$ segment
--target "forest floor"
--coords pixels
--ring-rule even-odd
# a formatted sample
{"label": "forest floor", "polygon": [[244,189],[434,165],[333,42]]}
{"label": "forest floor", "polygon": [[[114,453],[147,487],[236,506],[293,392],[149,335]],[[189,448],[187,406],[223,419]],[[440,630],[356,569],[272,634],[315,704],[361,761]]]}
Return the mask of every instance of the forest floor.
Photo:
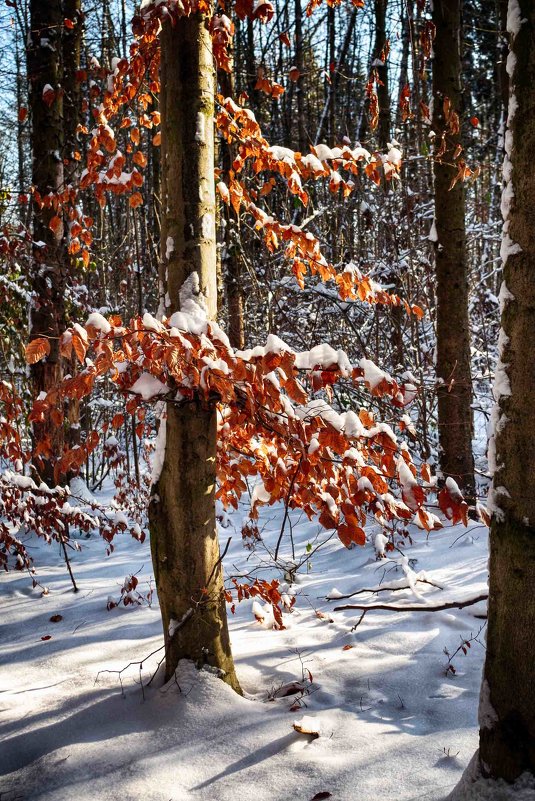
{"label": "forest floor", "polygon": [[[333,612],[338,602],[325,597],[407,581],[399,552],[377,561],[373,544],[347,551],[335,536],[315,552],[322,537],[316,524],[295,518],[293,528],[296,562],[303,561],[289,592],[297,597],[293,611],[284,613],[285,630],[273,630],[257,621],[258,604],[244,600],[229,617],[233,650],[244,697],[239,697],[212,674],[181,665],[176,683],[141,688],[154,671],[163,652],[147,657],[163,643],[156,597],[151,606],[106,608],[108,595],[118,599],[124,576],[136,572],[142,593],[151,585],[150,549],[123,535],[111,557],[105,556],[105,544],[98,537],[80,541],[81,552],[73,555],[73,569],[81,592],[74,595],[58,547],[29,541],[41,581],[51,592],[43,597],[26,575],[13,572],[2,577],[0,647],[0,801],[165,801],[202,800],[307,801],[315,797],[343,801],[428,801],[446,797],[477,748],[477,710],[484,645],[484,603],[460,610],[404,612],[370,611],[354,631],[360,611]],[[433,604],[475,596],[486,591],[487,529],[474,523],[467,530],[457,526],[429,534],[411,529],[413,542],[402,549],[417,575],[420,570],[442,588],[419,582],[411,589],[362,594],[352,599],[358,603]],[[241,528],[243,512],[232,515],[221,533],[222,545],[233,536],[225,560],[226,575],[251,571],[262,578],[283,577],[270,566],[264,544],[273,549],[281,525],[282,509],[264,508],[262,540],[252,552],[242,546]],[[281,697],[281,686],[301,681],[302,693]],[[320,732],[315,738],[292,728],[305,717],[304,725]],[[466,638],[472,645],[448,660]],[[291,543],[286,533],[283,552],[289,560]],[[113,673],[135,660],[144,660],[119,674]]]}

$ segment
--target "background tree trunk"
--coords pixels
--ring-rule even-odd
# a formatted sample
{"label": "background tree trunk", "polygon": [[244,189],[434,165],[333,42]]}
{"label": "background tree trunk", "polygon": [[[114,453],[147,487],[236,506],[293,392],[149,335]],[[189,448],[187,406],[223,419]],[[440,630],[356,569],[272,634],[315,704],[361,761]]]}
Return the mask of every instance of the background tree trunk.
{"label": "background tree trunk", "polygon": [[[468,268],[466,252],[465,211],[465,195],[463,185],[460,181],[450,190],[451,180],[456,175],[451,165],[455,148],[462,142],[460,133],[446,132],[447,149],[442,159],[435,159],[434,164],[436,243],[435,249],[436,259],[437,347],[436,354],[440,464],[442,475],[453,477],[469,501],[475,498],[474,467],[471,441],[472,437],[472,392],[470,362],[470,338],[468,308]],[[435,153],[439,147],[441,136],[447,126],[443,108],[445,97],[449,98],[453,109],[461,118],[462,104],[460,34],[461,13],[460,0],[437,0],[433,7],[433,21],[436,27],[436,36],[434,44],[433,79],[434,110],[432,126],[436,134]]]}
{"label": "background tree trunk", "polygon": [[378,141],[381,148],[386,149],[387,144],[390,140],[390,100],[387,58],[381,65],[377,62],[383,61],[381,57],[385,50],[387,41],[386,30],[386,16],[388,3],[387,0],[375,0],[374,6],[375,14],[375,41],[373,55],[374,62],[380,81],[377,90],[379,108],[378,135]]}
{"label": "background tree trunk", "polygon": [[[80,121],[81,107],[81,95],[79,74],[83,21],[81,0],[64,0],[63,11],[65,18],[75,23],[73,28],[64,27],[62,37],[62,59],[63,113],[64,175],[65,183],[72,183],[77,176],[79,163],[72,154],[78,149],[77,128]],[[80,400],[72,397],[66,403],[66,415],[68,422],[67,439],[71,448],[80,444],[81,439],[80,416]],[[65,231],[64,246],[64,255],[68,272],[74,269],[68,251],[67,235]],[[67,369],[73,376],[77,368],[75,355],[73,354]]]}
{"label": "background tree trunk", "polygon": [[502,202],[504,214],[504,280],[501,293],[503,306],[500,360],[495,387],[498,402],[495,429],[496,466],[493,491],[495,511],[491,528],[491,541],[488,636],[480,719],[480,762],[484,774],[512,781],[525,771],[535,774],[535,684],[533,680],[535,601],[535,431],[532,421],[535,404],[535,217],[535,173],[532,167],[535,148],[535,8],[532,0],[519,0],[519,30],[512,40],[514,70],[510,102],[504,171],[505,186]]}
{"label": "background tree trunk", "polygon": [[305,113],[305,103],[304,86],[305,78],[304,73],[303,40],[302,9],[301,0],[295,0],[295,65],[300,72],[295,87],[297,102],[297,149],[303,154],[307,152],[307,135]]}
{"label": "background tree trunk", "polygon": [[[62,0],[50,0],[44,3],[39,0],[31,0],[30,7],[31,22],[27,50],[27,61],[32,133],[32,182],[35,193],[33,203],[33,235],[31,283],[33,296],[30,326],[30,339],[43,336],[50,337],[51,352],[46,359],[31,366],[34,397],[49,390],[61,380],[62,370],[58,339],[64,327],[65,311],[64,297],[66,264],[63,255],[63,224],[51,230],[50,223],[56,212],[51,208],[42,208],[39,199],[61,191],[64,179],[63,158],[63,107],[61,87],[61,34],[63,26]],[[52,454],[59,459],[63,451],[64,437],[63,427],[47,423],[34,423],[33,431],[34,445],[46,441]],[[38,456],[34,447],[33,465],[45,482],[49,484],[58,483],[54,473],[54,460],[45,455]]]}
{"label": "background tree trunk", "polygon": [[[153,563],[164,628],[166,680],[172,676],[180,659],[191,659],[199,668],[208,665],[219,670],[224,680],[239,691],[231,655],[215,516],[216,462],[216,406],[197,399],[192,402],[167,404],[166,447],[162,472],[154,487],[149,511]],[[206,308],[209,317],[214,317],[217,310],[214,171],[214,70],[210,36],[203,15],[197,14],[190,17],[177,19],[175,26],[165,21],[161,35],[161,87],[163,200],[162,205],[162,253],[166,254],[168,314],[185,307],[184,282],[188,282],[190,302],[192,296]]]}
{"label": "background tree trunk", "polygon": [[[239,228],[239,219],[231,205],[224,204],[223,215],[225,223],[223,249],[223,255],[221,261],[227,304],[228,326],[228,334],[231,345],[238,349],[243,349],[245,345],[244,312],[244,302],[241,272],[241,246]],[[221,139],[221,165],[223,172],[223,180],[228,183],[233,159],[232,145]],[[219,84],[224,97],[234,97],[234,85],[232,74],[219,69]]]}

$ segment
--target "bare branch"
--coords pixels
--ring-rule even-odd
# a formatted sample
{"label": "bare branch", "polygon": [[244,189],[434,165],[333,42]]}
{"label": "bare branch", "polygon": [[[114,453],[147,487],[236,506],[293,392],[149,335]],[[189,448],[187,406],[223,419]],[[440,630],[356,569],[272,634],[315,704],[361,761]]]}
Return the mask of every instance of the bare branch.
{"label": "bare branch", "polygon": [[373,604],[369,605],[349,604],[335,607],[333,611],[342,611],[350,609],[363,610],[367,611],[372,610],[380,610],[400,612],[430,612],[443,611],[456,608],[461,609],[480,602],[488,600],[488,593],[484,594],[460,601],[445,602],[445,603],[433,605],[422,605],[424,604],[411,605]]}

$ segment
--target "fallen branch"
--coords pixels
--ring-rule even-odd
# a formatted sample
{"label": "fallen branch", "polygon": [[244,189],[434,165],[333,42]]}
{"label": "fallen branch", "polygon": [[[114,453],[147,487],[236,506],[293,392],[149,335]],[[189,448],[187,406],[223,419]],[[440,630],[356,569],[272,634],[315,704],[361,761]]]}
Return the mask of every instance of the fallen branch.
{"label": "fallen branch", "polygon": [[[327,601],[347,599],[363,593],[369,593],[373,594],[386,591],[397,591],[401,590],[412,589],[411,585],[407,582],[406,584],[401,584],[386,586],[379,586],[372,588],[363,588],[346,595],[339,595],[335,597],[326,596]],[[423,583],[428,584],[438,589],[444,589],[441,585],[424,578],[416,578],[414,583]]]}
{"label": "fallen branch", "polygon": [[431,605],[425,605],[421,604],[415,605],[406,605],[376,604],[367,605],[357,604],[348,604],[336,607],[333,611],[341,611],[353,609],[366,611],[373,610],[380,610],[400,612],[413,612],[417,611],[432,612],[443,611],[456,608],[461,609],[480,602],[488,600],[488,594],[484,594],[461,601],[446,602],[441,604]]}

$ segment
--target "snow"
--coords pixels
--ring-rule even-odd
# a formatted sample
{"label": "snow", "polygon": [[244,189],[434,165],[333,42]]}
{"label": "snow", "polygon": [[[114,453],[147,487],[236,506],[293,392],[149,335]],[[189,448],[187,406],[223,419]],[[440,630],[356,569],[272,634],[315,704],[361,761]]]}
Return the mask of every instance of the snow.
{"label": "snow", "polygon": [[279,146],[271,146],[266,149],[273,157],[276,160],[285,162],[295,167],[295,155],[294,151],[288,148],[283,147]]}
{"label": "snow", "polygon": [[532,801],[535,796],[535,776],[525,773],[512,785],[508,784],[501,780],[495,781],[481,777],[477,752],[468,767],[458,787],[447,797],[446,801]]}
{"label": "snow", "polygon": [[166,394],[170,391],[168,386],[167,386],[154,376],[148,373],[143,373],[130,388],[130,392],[141,395],[142,399],[147,401],[157,396]]}
{"label": "snow", "polygon": [[[3,577],[0,677],[2,691],[0,785],[2,796],[42,801],[114,801],[119,796],[127,801],[209,801],[230,801],[253,794],[255,801],[304,801],[326,791],[337,801],[360,801],[442,801],[453,788],[477,746],[477,709],[484,645],[474,642],[467,655],[455,657],[456,675],[445,675],[444,646],[452,653],[461,639],[479,631],[482,605],[446,612],[369,612],[354,631],[360,611],[336,612],[333,599],[365,587],[377,588],[375,595],[362,594],[353,600],[364,603],[414,601],[414,592],[407,584],[407,565],[396,552],[376,562],[373,543],[347,551],[335,537],[311,555],[305,546],[318,543],[318,525],[292,512],[296,562],[301,564],[293,584],[280,587],[297,601],[292,612],[283,612],[285,630],[273,630],[269,610],[258,598],[243,602],[229,618],[233,651],[244,697],[240,697],[210,672],[194,670],[189,663],[181,663],[175,681],[163,686],[156,680],[141,693],[139,678],[149,679],[163,652],[145,659],[163,643],[157,598],[149,605],[106,610],[108,595],[117,600],[125,575],[138,575],[138,589],[146,593],[152,576],[150,546],[119,537],[112,557],[103,557],[105,544],[97,538],[79,540],[81,551],[70,555],[80,592],[74,596],[58,548],[31,541],[41,581],[51,588],[46,598],[32,588],[27,576],[14,571]],[[411,527],[414,546],[404,548],[407,557],[444,589],[418,583],[418,591],[429,603],[474,595],[486,590],[487,539],[479,525],[468,532],[458,526],[428,535]],[[266,507],[259,523],[263,539],[252,553],[241,546],[241,524],[248,503],[229,515],[222,542],[233,536],[225,561],[227,575],[253,570],[255,575],[284,581],[282,571],[267,567],[267,546],[272,550],[280,532],[283,507]],[[303,692],[287,697],[276,696],[276,689],[297,681]],[[320,732],[317,738],[294,731],[294,722]],[[280,559],[292,559],[288,534],[283,540]],[[456,801],[491,798],[483,794],[456,796]],[[114,672],[139,659],[144,665],[131,665],[120,677]],[[514,801],[527,801],[531,790]]]}
{"label": "snow", "polygon": [[[205,320],[207,316],[206,311],[206,302],[201,289],[199,276],[197,272],[192,272],[184,282],[179,292],[180,302],[180,311],[192,317]],[[182,327],[175,322],[172,322],[174,315],[170,319],[171,325],[175,325],[179,328]],[[204,221],[203,223],[203,236],[204,235]],[[214,219],[211,218],[211,225]]]}
{"label": "snow", "polygon": [[270,495],[267,491],[262,481],[260,479],[256,484],[252,492],[251,497],[251,506],[254,507],[258,503],[269,503],[271,499]]}
{"label": "snow", "polygon": [[333,153],[331,149],[325,144],[316,144],[315,147],[316,155],[320,162],[323,162],[333,158]]}
{"label": "snow", "polygon": [[174,251],[174,240],[172,237],[168,236],[166,239],[166,252],[165,256],[166,260],[169,260],[171,256]]}
{"label": "snow", "polygon": [[507,31],[515,36],[519,33],[523,20],[521,15],[521,11],[518,0],[508,0],[507,13]]}
{"label": "snow", "polygon": [[85,327],[92,326],[99,331],[105,335],[109,333],[112,329],[110,324],[103,315],[97,312],[92,312],[88,317],[85,324]]}
{"label": "snow", "polygon": [[370,389],[374,389],[384,380],[391,382],[392,380],[391,376],[387,373],[379,368],[374,362],[368,359],[363,358],[359,360],[359,365],[364,371],[364,380],[370,385]]}
{"label": "snow", "polygon": [[145,312],[143,316],[142,321],[143,328],[149,331],[153,331],[157,333],[164,330],[162,324],[148,312]]}
{"label": "snow", "polygon": [[204,144],[206,140],[206,134],[205,129],[206,117],[202,112],[198,112],[196,118],[195,142],[196,141]]}

